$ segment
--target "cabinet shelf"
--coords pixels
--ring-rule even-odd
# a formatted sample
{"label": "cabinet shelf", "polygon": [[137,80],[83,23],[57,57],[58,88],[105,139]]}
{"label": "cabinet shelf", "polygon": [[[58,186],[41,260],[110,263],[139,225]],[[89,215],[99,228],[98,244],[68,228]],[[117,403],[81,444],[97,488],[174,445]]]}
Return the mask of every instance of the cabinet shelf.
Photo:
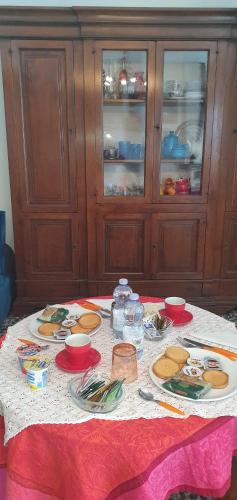
{"label": "cabinet shelf", "polygon": [[108,160],[110,159],[104,159],[104,163],[109,164],[113,163],[117,164],[122,163],[130,164],[130,163],[134,164],[139,163],[144,163],[144,160],[138,159],[130,159],[132,160],[127,159],[121,160],[123,159],[114,159]]}
{"label": "cabinet shelf", "polygon": [[147,101],[144,99],[104,99],[103,104],[108,105],[115,105],[128,104],[132,104],[134,105],[139,104],[143,104]]}
{"label": "cabinet shelf", "polygon": [[163,104],[168,105],[174,105],[181,104],[190,105],[199,104],[203,104],[205,103],[205,99],[203,98],[196,98],[198,99],[190,98],[181,97],[179,98],[164,98],[163,100]]}
{"label": "cabinet shelf", "polygon": [[180,165],[185,165],[199,167],[200,169],[201,164],[199,163],[194,163],[194,161],[189,158],[178,159],[172,158],[161,158],[161,163],[169,163]]}

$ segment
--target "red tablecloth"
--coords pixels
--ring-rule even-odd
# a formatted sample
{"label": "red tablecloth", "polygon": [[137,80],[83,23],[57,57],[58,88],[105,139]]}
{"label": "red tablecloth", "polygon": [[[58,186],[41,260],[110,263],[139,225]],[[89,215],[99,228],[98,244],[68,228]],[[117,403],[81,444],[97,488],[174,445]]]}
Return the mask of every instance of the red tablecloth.
{"label": "red tablecloth", "polygon": [[6,495],[3,491],[0,500],[47,500],[51,499],[76,500],[99,500],[119,498],[125,500],[165,500],[172,492],[187,490],[216,497],[223,496],[229,487],[230,483],[232,454],[237,454],[237,418],[225,417],[207,420],[192,416],[185,420],[169,418],[147,420],[143,419],[127,421],[106,421],[93,419],[85,423],[73,425],[32,425],[10,440],[6,449],[3,445],[4,422],[1,418],[0,455],[0,464],[7,470]]}

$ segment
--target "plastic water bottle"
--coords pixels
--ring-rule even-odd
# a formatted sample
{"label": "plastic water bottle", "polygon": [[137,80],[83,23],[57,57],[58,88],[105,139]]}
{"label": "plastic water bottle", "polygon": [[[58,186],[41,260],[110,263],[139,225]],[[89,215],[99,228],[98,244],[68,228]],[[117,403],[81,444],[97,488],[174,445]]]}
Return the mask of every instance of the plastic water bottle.
{"label": "plastic water bottle", "polygon": [[120,278],[119,283],[114,290],[113,295],[114,302],[113,302],[111,310],[112,314],[112,323],[113,333],[115,338],[122,339],[123,334],[124,318],[124,308],[125,302],[132,292],[132,289],[128,285],[128,280],[125,278]]}
{"label": "plastic water bottle", "polygon": [[125,323],[123,329],[123,340],[128,342],[132,344],[136,347],[138,360],[142,356],[144,347],[143,344],[144,336],[144,332],[142,323],[142,319],[144,314],[144,308],[142,304],[139,299],[139,295],[133,292],[126,301],[125,304],[124,311]]}

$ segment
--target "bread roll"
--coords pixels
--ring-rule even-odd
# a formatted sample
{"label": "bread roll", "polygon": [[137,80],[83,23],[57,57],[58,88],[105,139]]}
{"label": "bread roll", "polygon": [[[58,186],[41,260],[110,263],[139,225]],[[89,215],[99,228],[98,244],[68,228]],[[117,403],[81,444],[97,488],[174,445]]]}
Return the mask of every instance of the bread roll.
{"label": "bread roll", "polygon": [[156,376],[163,379],[167,379],[177,374],[180,370],[179,364],[169,358],[163,357],[161,358],[155,362],[152,368]]}
{"label": "bread roll", "polygon": [[209,369],[211,370],[205,370],[202,375],[203,380],[211,384],[213,388],[218,389],[222,389],[226,387],[228,385],[229,381],[229,377],[227,373],[219,370]]}
{"label": "bread roll", "polygon": [[185,364],[187,360],[190,356],[189,352],[184,349],[180,347],[172,346],[168,347],[167,348],[165,354],[166,357],[173,360],[174,361],[179,364]]}
{"label": "bread roll", "polygon": [[57,323],[43,323],[43,324],[39,326],[38,331],[41,335],[48,336],[53,336],[53,332],[59,330],[61,327],[61,325]]}

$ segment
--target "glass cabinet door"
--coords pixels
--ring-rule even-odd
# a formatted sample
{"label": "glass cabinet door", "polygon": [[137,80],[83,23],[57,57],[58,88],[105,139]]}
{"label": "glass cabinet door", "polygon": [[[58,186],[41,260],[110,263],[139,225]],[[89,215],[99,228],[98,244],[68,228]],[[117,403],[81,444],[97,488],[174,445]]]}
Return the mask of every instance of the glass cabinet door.
{"label": "glass cabinet door", "polygon": [[160,176],[159,183],[160,199],[175,196],[176,201],[180,197],[200,196],[203,191],[204,146],[206,125],[209,54],[209,50],[163,50],[163,73],[161,107],[161,123]]}
{"label": "glass cabinet door", "polygon": [[145,142],[146,128],[146,107],[147,85],[147,50],[102,50],[102,58],[103,70],[102,74],[103,100],[103,182],[103,197],[144,197],[145,186],[144,182],[145,170],[145,158],[146,146]]}

